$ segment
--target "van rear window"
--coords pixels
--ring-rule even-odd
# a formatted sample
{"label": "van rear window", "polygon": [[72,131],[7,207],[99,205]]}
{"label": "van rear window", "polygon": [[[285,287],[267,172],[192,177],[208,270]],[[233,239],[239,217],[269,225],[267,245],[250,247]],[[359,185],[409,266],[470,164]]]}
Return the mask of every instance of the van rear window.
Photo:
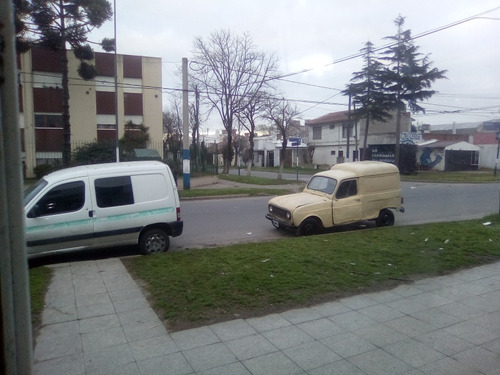
{"label": "van rear window", "polygon": [[96,179],[94,183],[97,203],[98,207],[103,208],[135,204],[134,203],[134,198],[131,180],[130,176],[121,176],[117,177],[113,177]]}

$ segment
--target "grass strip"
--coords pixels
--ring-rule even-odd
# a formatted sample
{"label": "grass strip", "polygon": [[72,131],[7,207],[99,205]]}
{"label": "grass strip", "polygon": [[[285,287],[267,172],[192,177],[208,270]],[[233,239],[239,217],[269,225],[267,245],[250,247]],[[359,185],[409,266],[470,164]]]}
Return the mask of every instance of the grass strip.
{"label": "grass strip", "polygon": [[41,324],[41,314],[42,314],[45,302],[45,295],[52,276],[52,271],[48,267],[40,266],[41,267],[30,268],[29,273],[30,298],[31,302],[31,306],[32,324],[34,329]]}
{"label": "grass strip", "polygon": [[212,189],[208,188],[204,189],[200,189],[180,190],[178,191],[180,198],[208,197],[213,196],[231,196],[238,195],[251,196],[274,195],[279,195],[288,194],[292,191],[285,189],[279,189],[257,188],[246,188],[235,187],[233,188],[216,188]]}
{"label": "grass strip", "polygon": [[[445,274],[462,268],[466,268],[500,259],[500,216],[494,215],[482,220],[430,224],[341,232],[309,237],[299,237],[268,242],[243,244],[207,250],[190,250],[150,256],[124,259],[125,264],[132,275],[143,281],[153,306],[172,331],[240,317],[245,317],[288,309],[352,294],[385,288],[420,277]],[[484,225],[485,220],[491,224]]]}

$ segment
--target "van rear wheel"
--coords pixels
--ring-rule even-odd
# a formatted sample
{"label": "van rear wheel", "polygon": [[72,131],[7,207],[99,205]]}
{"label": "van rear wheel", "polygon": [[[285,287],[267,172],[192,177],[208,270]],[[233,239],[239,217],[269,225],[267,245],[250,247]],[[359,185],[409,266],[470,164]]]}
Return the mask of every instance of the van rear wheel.
{"label": "van rear wheel", "polygon": [[165,231],[161,229],[157,228],[153,228],[148,230],[141,235],[139,242],[139,248],[141,253],[146,255],[150,255],[165,252],[168,250],[170,243],[169,237]]}
{"label": "van rear wheel", "polygon": [[384,209],[380,211],[379,216],[376,220],[376,227],[393,226],[395,222],[395,220],[394,213],[390,210],[388,209]]}

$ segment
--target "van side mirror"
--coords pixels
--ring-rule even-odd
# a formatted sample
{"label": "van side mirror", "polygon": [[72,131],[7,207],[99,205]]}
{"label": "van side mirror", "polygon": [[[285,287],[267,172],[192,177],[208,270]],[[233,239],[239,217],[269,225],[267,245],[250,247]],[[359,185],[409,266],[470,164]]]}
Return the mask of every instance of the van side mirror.
{"label": "van side mirror", "polygon": [[40,207],[37,205],[36,205],[28,212],[27,217],[30,218],[35,218],[40,216],[41,214]]}

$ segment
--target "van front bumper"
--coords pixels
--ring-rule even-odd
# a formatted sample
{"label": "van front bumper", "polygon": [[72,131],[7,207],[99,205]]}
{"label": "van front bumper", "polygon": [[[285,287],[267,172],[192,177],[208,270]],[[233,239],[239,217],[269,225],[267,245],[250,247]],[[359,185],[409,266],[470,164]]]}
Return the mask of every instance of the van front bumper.
{"label": "van front bumper", "polygon": [[284,220],[270,214],[266,214],[266,218],[271,221],[276,228],[282,228],[290,230],[294,230],[297,228],[288,221]]}

